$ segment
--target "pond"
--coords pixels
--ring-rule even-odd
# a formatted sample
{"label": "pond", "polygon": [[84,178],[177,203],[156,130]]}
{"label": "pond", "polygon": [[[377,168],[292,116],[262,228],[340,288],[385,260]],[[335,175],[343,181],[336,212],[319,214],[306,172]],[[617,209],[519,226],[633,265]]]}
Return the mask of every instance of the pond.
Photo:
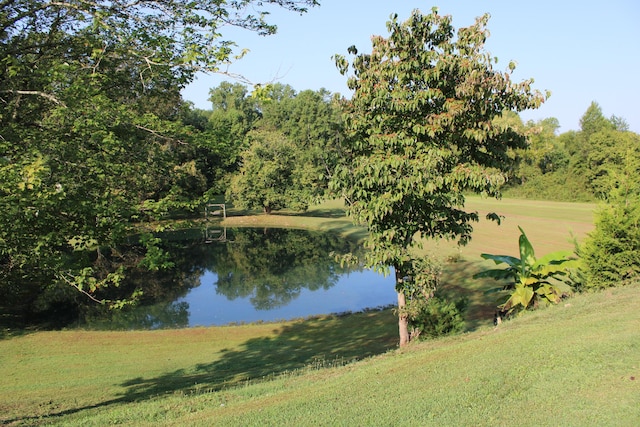
{"label": "pond", "polygon": [[94,329],[154,329],[220,325],[293,319],[325,314],[352,312],[392,305],[396,300],[393,277],[379,274],[364,268],[341,266],[334,254],[355,253],[361,250],[352,242],[335,234],[286,229],[237,229],[193,230],[169,233],[162,236],[175,264],[172,269],[159,272],[133,272],[123,286],[127,288],[136,287],[143,291],[143,297],[139,306],[112,312],[97,309],[86,311],[76,326]]}

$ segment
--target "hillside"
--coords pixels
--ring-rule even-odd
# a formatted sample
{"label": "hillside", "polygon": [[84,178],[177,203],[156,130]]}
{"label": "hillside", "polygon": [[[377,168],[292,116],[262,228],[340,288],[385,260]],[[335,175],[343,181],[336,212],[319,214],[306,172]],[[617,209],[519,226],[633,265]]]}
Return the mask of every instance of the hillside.
{"label": "hillside", "polygon": [[[165,332],[106,333],[94,332],[44,332],[0,341],[2,388],[1,421],[10,425],[99,425],[121,423],[127,425],[441,425],[638,425],[640,410],[640,285],[593,294],[581,295],[549,309],[533,312],[495,328],[482,328],[468,334],[415,344],[404,350],[394,350],[350,364],[337,353],[325,353],[325,359],[310,358],[305,369],[278,370],[278,375],[248,382],[240,378],[230,387],[212,383],[216,367],[242,373],[246,364],[270,362],[268,342],[281,340],[287,328],[279,324],[203,329],[180,334]],[[332,319],[351,329],[342,337],[358,347],[380,326],[375,320],[390,313],[379,312],[358,325],[348,323],[349,317]],[[314,334],[305,333],[305,322],[295,322],[288,326],[298,328],[298,335],[289,336],[287,352],[306,352],[315,345]],[[229,334],[229,348],[220,347],[220,342],[210,341],[208,360],[201,350],[208,345],[201,339],[214,329]],[[93,362],[80,354],[85,345],[93,340],[103,347]],[[251,335],[251,328],[260,328],[265,336],[258,346],[255,338],[243,340],[242,335]],[[41,379],[34,384],[21,383],[20,375]],[[127,333],[138,346],[122,344]],[[143,352],[154,362],[140,363]],[[56,364],[60,381],[52,385],[57,376],[52,372]],[[120,381],[123,370],[129,374],[128,381]],[[340,332],[339,323],[326,332]],[[164,369],[156,360],[167,358]],[[38,377],[39,371],[48,371],[48,377]],[[171,359],[181,359],[177,370]],[[41,394],[45,386],[51,395]],[[106,376],[105,387],[98,383]],[[307,327],[313,331],[314,320]]]}

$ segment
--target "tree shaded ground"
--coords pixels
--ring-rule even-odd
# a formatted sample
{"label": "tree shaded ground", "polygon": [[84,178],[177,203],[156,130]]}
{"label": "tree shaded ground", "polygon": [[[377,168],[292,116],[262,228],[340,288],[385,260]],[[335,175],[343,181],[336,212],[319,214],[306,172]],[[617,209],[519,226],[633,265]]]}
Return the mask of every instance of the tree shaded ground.
{"label": "tree shaded ground", "polygon": [[[0,371],[6,380],[1,387],[0,420],[4,423],[47,424],[51,419],[90,409],[141,401],[167,394],[217,391],[236,386],[274,378],[292,371],[338,366],[369,356],[383,353],[396,346],[396,326],[391,309],[344,316],[333,316],[283,323],[242,326],[142,332],[90,332],[76,331],[35,333],[29,336],[1,341]],[[30,377],[31,386],[20,385],[25,376]]]}

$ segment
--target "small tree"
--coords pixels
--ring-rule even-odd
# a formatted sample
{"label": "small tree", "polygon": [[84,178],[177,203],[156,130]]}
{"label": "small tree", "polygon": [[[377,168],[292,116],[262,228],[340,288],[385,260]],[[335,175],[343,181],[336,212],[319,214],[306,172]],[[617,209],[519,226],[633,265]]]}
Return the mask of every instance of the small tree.
{"label": "small tree", "polygon": [[621,162],[623,164],[616,170],[615,166],[609,169],[610,177],[614,187],[608,196],[608,204],[601,206],[596,215],[595,230],[588,236],[580,250],[583,261],[582,265],[585,278],[584,286],[588,289],[600,289],[628,283],[640,279],[640,185],[637,178],[640,171],[640,156],[635,152],[629,149]]}
{"label": "small tree", "polygon": [[[512,159],[509,154],[511,149],[525,146],[525,138],[514,129],[495,125],[493,120],[505,111],[537,108],[545,98],[530,89],[531,80],[513,84],[510,78],[513,62],[505,73],[492,69],[496,61],[484,49],[489,15],[478,18],[473,26],[459,29],[456,37],[450,16],[440,16],[434,8],[428,16],[415,10],[406,22],[400,23],[395,15],[387,24],[390,38],[372,37],[372,54],[359,54],[354,46],[348,49],[355,56],[351,63],[354,74],[348,81],[349,88],[354,91],[352,99],[344,102],[347,138],[345,142],[346,162],[336,169],[332,179],[332,189],[345,197],[349,214],[355,222],[368,226],[369,235],[366,245],[369,249],[365,265],[386,271],[390,266],[395,269],[398,302],[400,345],[408,344],[409,336],[405,289],[417,274],[412,252],[420,243],[419,236],[457,238],[462,245],[469,240],[472,228],[470,223],[478,218],[477,213],[464,211],[465,192],[469,191],[497,197]],[[350,62],[337,54],[336,63],[343,75],[348,72]]]}
{"label": "small tree", "polygon": [[597,213],[595,230],[589,235],[581,249],[585,279],[584,288],[594,290],[627,284],[633,281],[640,280],[640,200],[637,196],[633,203],[621,203],[615,200],[611,204],[602,206]]}

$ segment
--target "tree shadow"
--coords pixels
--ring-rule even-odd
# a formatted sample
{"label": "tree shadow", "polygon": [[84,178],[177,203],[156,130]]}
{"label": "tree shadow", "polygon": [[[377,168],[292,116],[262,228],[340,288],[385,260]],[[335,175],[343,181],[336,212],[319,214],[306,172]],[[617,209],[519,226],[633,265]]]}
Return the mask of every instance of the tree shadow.
{"label": "tree shadow", "polygon": [[251,381],[269,380],[285,373],[306,368],[320,368],[339,365],[367,357],[383,353],[397,346],[397,330],[394,313],[390,309],[344,316],[339,315],[313,319],[282,326],[274,325],[275,336],[254,338],[249,340],[238,350],[225,350],[210,362],[187,367],[152,378],[134,378],[121,385],[127,389],[121,397],[124,401],[134,401],[168,393],[203,391],[216,391]]}
{"label": "tree shadow", "polygon": [[310,217],[319,218],[347,218],[344,209],[338,208],[315,208],[309,211],[301,212],[287,213],[287,215],[294,216]]}
{"label": "tree shadow", "polygon": [[73,408],[67,408],[38,415],[30,414],[9,419],[0,418],[0,424],[25,423],[32,425],[46,425],[57,419],[86,411],[155,398],[167,394],[217,391],[251,382],[265,381],[286,373],[307,368],[318,369],[340,365],[386,352],[397,347],[397,319],[390,308],[359,313],[325,316],[282,325],[275,322],[272,336],[251,338],[237,349],[230,349],[211,354],[211,362],[188,366],[154,377],[140,377],[130,379],[119,385],[125,389],[122,393],[104,401]]}
{"label": "tree shadow", "polygon": [[467,331],[477,330],[480,326],[491,326],[498,303],[495,294],[489,295],[485,294],[486,290],[497,286],[497,282],[491,279],[474,279],[473,275],[481,270],[480,263],[466,260],[459,260],[459,261],[447,263],[443,270],[440,289],[441,295],[452,301],[464,297],[467,301],[467,308],[464,314]]}

